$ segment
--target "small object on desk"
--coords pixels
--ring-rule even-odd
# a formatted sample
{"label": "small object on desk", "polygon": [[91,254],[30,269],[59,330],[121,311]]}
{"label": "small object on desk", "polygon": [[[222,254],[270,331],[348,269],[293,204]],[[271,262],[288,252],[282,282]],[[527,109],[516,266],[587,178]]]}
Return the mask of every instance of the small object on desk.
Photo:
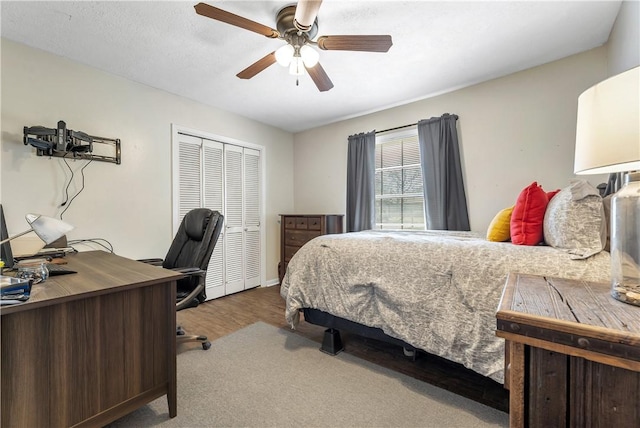
{"label": "small object on desk", "polygon": [[29,279],[23,279],[0,275],[0,303],[3,305],[21,303],[29,299],[33,280]]}
{"label": "small object on desk", "polygon": [[77,273],[77,272],[62,265],[57,263],[46,263],[46,266],[48,270],[50,276],[62,275],[69,274]]}
{"label": "small object on desk", "polygon": [[47,263],[45,259],[30,259],[32,260],[18,262],[15,266],[17,270],[16,278],[30,279],[34,281],[32,282],[35,284],[45,281],[49,276],[49,272],[46,265]]}

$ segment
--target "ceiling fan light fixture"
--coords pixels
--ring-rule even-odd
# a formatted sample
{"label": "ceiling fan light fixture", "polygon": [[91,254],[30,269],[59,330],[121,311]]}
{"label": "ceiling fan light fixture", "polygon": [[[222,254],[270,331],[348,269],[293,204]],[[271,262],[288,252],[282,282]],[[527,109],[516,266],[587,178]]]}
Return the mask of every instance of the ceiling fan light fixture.
{"label": "ceiling fan light fixture", "polygon": [[282,46],[275,51],[275,56],[276,60],[280,65],[285,66],[289,66],[291,62],[294,55],[294,51],[295,51],[294,47],[288,44]]}
{"label": "ceiling fan light fixture", "polygon": [[289,72],[292,76],[293,75],[299,76],[304,74],[305,70],[303,59],[299,56],[294,56],[291,61],[290,65],[289,66]]}
{"label": "ceiling fan light fixture", "polygon": [[314,49],[307,45],[305,45],[300,48],[300,54],[305,66],[308,68],[314,67],[318,63],[319,59],[319,53]]}

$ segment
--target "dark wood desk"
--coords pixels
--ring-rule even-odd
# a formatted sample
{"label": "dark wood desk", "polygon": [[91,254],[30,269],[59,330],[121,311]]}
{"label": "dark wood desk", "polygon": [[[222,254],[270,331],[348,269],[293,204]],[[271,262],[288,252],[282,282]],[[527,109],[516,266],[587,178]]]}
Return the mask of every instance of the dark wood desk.
{"label": "dark wood desk", "polygon": [[529,275],[511,274],[508,278],[497,314],[497,335],[506,339],[507,351],[507,370],[505,376],[505,387],[510,388],[510,427],[637,427],[640,421],[640,308],[617,301],[610,296],[610,285],[606,284]]}
{"label": "dark wood desk", "polygon": [[100,251],[90,251],[67,256],[68,266],[79,273],[56,276],[34,286],[29,301],[15,306],[3,306],[1,310],[1,427],[29,427],[102,426],[163,395],[167,395],[169,414],[172,418],[177,414],[176,383],[176,329],[175,300],[177,273]]}

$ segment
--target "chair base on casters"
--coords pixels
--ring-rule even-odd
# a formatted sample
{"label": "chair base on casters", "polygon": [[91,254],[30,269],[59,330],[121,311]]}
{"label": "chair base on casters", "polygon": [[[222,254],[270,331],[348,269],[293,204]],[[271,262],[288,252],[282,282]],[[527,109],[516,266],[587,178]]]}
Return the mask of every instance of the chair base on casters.
{"label": "chair base on casters", "polygon": [[186,342],[198,342],[202,344],[203,350],[207,350],[211,347],[211,343],[208,340],[206,336],[198,335],[188,335],[184,334],[182,335],[177,335],[177,344],[179,345]]}

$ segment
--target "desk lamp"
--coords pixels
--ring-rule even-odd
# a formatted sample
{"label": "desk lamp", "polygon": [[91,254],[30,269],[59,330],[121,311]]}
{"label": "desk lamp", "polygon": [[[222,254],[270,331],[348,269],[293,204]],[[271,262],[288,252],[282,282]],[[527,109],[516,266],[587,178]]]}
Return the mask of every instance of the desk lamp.
{"label": "desk lamp", "polygon": [[615,299],[634,305],[640,306],[640,67],[636,67],[594,85],[579,96],[578,103],[574,172],[577,174],[626,173],[623,187],[611,197],[610,237],[611,241],[611,294]]}
{"label": "desk lamp", "polygon": [[37,234],[39,238],[47,244],[50,244],[72,230],[74,227],[63,221],[55,218],[34,214],[28,214],[24,217],[31,227],[30,229],[1,241],[0,244],[3,244],[33,231]]}

